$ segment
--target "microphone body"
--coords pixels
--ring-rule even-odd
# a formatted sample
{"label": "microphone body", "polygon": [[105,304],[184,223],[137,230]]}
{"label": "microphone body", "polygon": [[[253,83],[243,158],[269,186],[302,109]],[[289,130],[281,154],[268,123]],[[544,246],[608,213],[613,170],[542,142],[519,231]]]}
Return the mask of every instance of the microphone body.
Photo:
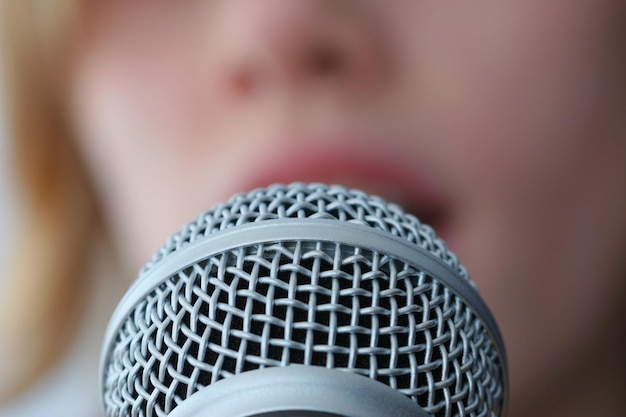
{"label": "microphone body", "polygon": [[502,416],[506,407],[507,377],[505,350],[496,323],[465,270],[431,228],[397,206],[359,191],[336,186],[297,183],[286,186],[278,185],[238,195],[204,213],[172,236],[140,273],[114,313],[106,333],[101,360],[102,401],[106,416],[237,417],[272,417],[287,416],[315,417],[436,416]]}

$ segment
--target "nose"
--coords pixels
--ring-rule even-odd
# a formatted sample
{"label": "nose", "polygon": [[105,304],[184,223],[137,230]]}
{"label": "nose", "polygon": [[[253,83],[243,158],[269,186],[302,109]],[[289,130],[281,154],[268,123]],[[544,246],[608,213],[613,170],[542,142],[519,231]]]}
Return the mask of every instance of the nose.
{"label": "nose", "polygon": [[220,41],[214,57],[221,68],[221,81],[231,93],[240,96],[249,96],[270,91],[287,91],[291,93],[310,91],[344,91],[352,93],[363,93],[379,87],[383,80],[388,61],[383,55],[384,46],[374,15],[365,1],[333,0],[228,0],[220,3],[215,11],[217,24],[216,37]]}

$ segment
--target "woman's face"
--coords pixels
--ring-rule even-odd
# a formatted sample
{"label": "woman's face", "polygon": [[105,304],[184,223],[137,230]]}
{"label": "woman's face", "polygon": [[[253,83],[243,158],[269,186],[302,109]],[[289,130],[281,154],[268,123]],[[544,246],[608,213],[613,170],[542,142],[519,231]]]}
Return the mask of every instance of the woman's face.
{"label": "woman's face", "polygon": [[360,188],[398,202],[433,225],[459,255],[498,319],[507,345],[512,378],[513,406],[539,385],[549,387],[560,382],[550,379],[580,360],[599,336],[623,287],[620,255],[626,246],[626,145],[622,106],[624,95],[623,7],[619,0],[526,0],[499,2],[338,1],[275,0],[181,1],[110,1],[96,6],[76,49],[71,97],[82,149],[89,163],[116,241],[127,262],[136,268],[182,224],[231,194],[275,182],[320,181]]}

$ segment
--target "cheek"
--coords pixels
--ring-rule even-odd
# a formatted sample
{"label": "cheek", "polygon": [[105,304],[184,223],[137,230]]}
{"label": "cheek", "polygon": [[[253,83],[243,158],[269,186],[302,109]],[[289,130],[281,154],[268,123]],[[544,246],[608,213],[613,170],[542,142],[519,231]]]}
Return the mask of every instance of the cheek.
{"label": "cheek", "polygon": [[[166,45],[161,45],[164,56],[176,56],[171,62],[160,59],[159,54],[146,51],[133,57],[123,57],[108,53],[107,49],[94,49],[93,54],[84,57],[76,71],[73,99],[78,128],[80,132],[79,145],[87,161],[121,252],[134,271],[162,242],[188,218],[192,218],[205,205],[217,199],[211,192],[219,187],[206,186],[206,178],[215,178],[212,169],[220,169],[214,164],[197,165],[197,155],[210,148],[215,131],[205,128],[211,125],[211,118],[215,113],[202,104],[202,94],[193,70],[194,60],[179,51],[168,50]],[[195,201],[199,188],[207,191],[202,197],[202,202]],[[131,53],[118,46],[116,53]],[[210,154],[205,152],[205,162]],[[192,146],[200,152],[191,151]]]}
{"label": "cheek", "polygon": [[[83,97],[84,108],[87,112],[86,119],[98,122],[99,118],[108,117],[107,123],[113,128],[117,127],[118,131],[114,138],[120,136],[131,136],[137,142],[145,141],[144,145],[167,146],[166,138],[193,125],[195,114],[192,110],[197,108],[199,103],[198,91],[192,85],[195,74],[191,69],[193,62],[173,58],[173,63],[163,63],[155,56],[143,54],[133,59],[117,59],[105,56],[100,60],[96,57],[90,65],[89,60],[83,72]],[[167,49],[163,54],[168,55]]]}
{"label": "cheek", "polygon": [[[582,1],[545,3],[533,0],[525,2],[515,2],[500,6],[494,4],[453,6],[438,3],[423,5],[414,13],[397,14],[393,16],[402,55],[399,70],[404,95],[409,102],[402,107],[410,111],[406,118],[419,117],[431,137],[458,165],[470,164],[465,174],[475,182],[478,178],[495,186],[498,179],[492,172],[511,173],[511,179],[524,179],[536,172],[538,177],[560,171],[558,159],[569,160],[570,149],[595,136],[609,100],[614,91],[615,67],[609,46],[606,17],[609,7],[591,6]],[[418,16],[413,24],[409,23],[408,16]]]}
{"label": "cheek", "polygon": [[175,152],[176,145],[193,142],[203,122],[212,125],[212,120],[220,120],[219,107],[216,100],[206,100],[208,91],[215,86],[208,84],[213,75],[208,73],[211,67],[206,58],[215,47],[209,43],[212,37],[210,32],[215,23],[211,19],[212,6],[200,1],[171,2],[164,0],[149,2],[120,2],[114,0],[97,11],[93,30],[87,34],[85,43],[79,53],[75,91],[82,95],[79,111],[89,119],[96,120],[103,114],[108,118],[109,130],[118,125],[118,130],[111,140],[119,136],[127,136],[146,145],[168,147]]}
{"label": "cheek", "polygon": [[[533,389],[538,372],[545,376],[571,365],[572,358],[594,340],[594,332],[615,306],[615,293],[623,294],[623,265],[617,263],[624,245],[626,198],[623,182],[626,166],[625,144],[615,126],[624,122],[616,110],[615,86],[625,78],[616,72],[615,55],[610,49],[616,43],[609,40],[610,28],[605,28],[608,8],[597,2],[539,2],[534,0],[486,6],[430,3],[415,14],[397,15],[395,29],[404,57],[399,66],[402,109],[408,110],[396,118],[410,126],[417,117],[425,140],[416,140],[416,148],[427,148],[444,168],[440,173],[459,196],[454,228],[460,237],[454,249],[467,266],[500,323],[509,351],[515,392]],[[411,23],[407,16],[421,16]]]}

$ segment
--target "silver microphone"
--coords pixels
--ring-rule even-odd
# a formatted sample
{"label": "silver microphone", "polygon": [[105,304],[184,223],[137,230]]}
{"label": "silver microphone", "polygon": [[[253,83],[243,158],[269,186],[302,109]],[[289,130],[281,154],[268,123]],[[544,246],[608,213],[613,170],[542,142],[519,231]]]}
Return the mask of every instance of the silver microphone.
{"label": "silver microphone", "polygon": [[503,416],[507,400],[507,372],[504,345],[494,319],[462,265],[430,228],[396,205],[360,191],[337,186],[297,183],[289,185],[277,185],[238,195],[202,214],[171,237],[144,268],[116,309],[105,335],[100,367],[103,410],[107,416],[234,417],[262,417]]}

